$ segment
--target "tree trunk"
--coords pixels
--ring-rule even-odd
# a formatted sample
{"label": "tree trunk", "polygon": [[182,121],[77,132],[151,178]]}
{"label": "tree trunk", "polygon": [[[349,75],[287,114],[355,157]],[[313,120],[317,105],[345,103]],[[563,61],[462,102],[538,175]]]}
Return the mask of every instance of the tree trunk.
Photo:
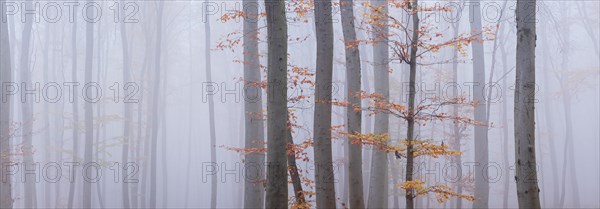
{"label": "tree trunk", "polygon": [[[211,95],[208,99],[209,112],[210,144],[210,157],[212,163],[216,163],[216,135],[215,130],[214,99]],[[207,15],[205,26],[205,62],[206,78],[208,83],[212,83],[211,55],[210,51],[211,41],[211,33],[210,20]],[[211,179],[211,208],[216,208],[217,204],[217,176],[212,174]]]}
{"label": "tree trunk", "polygon": [[[262,113],[263,109],[262,102],[261,74],[258,41],[258,13],[257,0],[244,0],[244,13],[246,16],[244,20],[243,36],[244,48],[244,112],[245,148],[264,148],[264,125]],[[252,173],[246,172],[244,186],[244,208],[264,208],[265,189],[264,186],[260,181],[265,178],[264,167],[265,169],[265,154],[260,152],[255,152],[245,156],[245,162],[246,164],[245,171],[252,171]]]}
{"label": "tree trunk", "polygon": [[[35,165],[33,159],[34,150],[32,142],[33,132],[33,101],[36,98],[30,97],[23,101],[22,104],[23,136],[23,140],[24,164],[30,168]],[[22,35],[22,44],[20,62],[21,82],[31,88],[33,84],[31,80],[30,70],[30,61],[29,57],[33,19],[26,19],[24,25]],[[25,208],[37,208],[36,181],[34,178],[25,178],[25,193],[24,198],[25,204]],[[28,8],[32,7],[32,1],[28,1],[25,3]]]}
{"label": "tree trunk", "polygon": [[[463,130],[459,123],[453,123],[453,149],[460,152],[462,150],[461,146],[462,130]],[[453,84],[458,84],[458,51],[453,49],[453,61],[452,66]],[[456,192],[461,194],[463,190],[462,179],[462,169],[457,169],[457,176],[461,179],[458,179],[458,183],[456,185]],[[453,26],[453,37],[458,37],[460,24],[458,20]],[[457,165],[462,168],[462,155],[457,155],[452,157],[454,162]],[[459,110],[459,105],[453,105],[453,116],[458,118]],[[462,208],[462,198],[457,198],[455,207],[459,209]],[[457,88],[455,87],[452,94],[454,98],[460,96]]]}
{"label": "tree trunk", "polygon": [[[382,95],[384,99],[389,99],[389,55],[387,39],[388,32],[387,21],[388,9],[387,2],[376,0],[372,2],[373,6],[382,8],[380,12],[382,16],[380,25],[374,25],[373,39],[376,41],[373,47],[373,62],[374,82],[374,92]],[[370,179],[367,208],[387,208],[388,178],[388,168],[387,153],[381,150],[375,149],[372,150]],[[374,134],[385,134],[389,132],[389,115],[385,113],[380,113],[375,115],[374,122]]]}
{"label": "tree trunk", "polygon": [[518,0],[516,13],[517,27],[516,68],[516,76],[514,112],[515,145],[516,173],[515,180],[517,184],[517,195],[519,208],[540,208],[539,192],[539,188],[537,184],[537,172],[535,152],[535,136],[534,105],[535,99],[533,96],[535,92],[535,44],[536,38],[535,15],[536,12],[535,1],[530,1]]}
{"label": "tree trunk", "polygon": [[287,100],[287,26],[285,12],[285,1],[279,0],[265,0],[266,13],[267,17],[268,69],[267,106],[267,177],[266,208],[270,209],[287,208],[287,171],[286,146],[287,142],[285,139],[287,128],[288,115]]}
{"label": "tree trunk", "polygon": [[[345,46],[347,98],[351,105],[346,108],[346,120],[347,133],[352,134],[361,133],[361,128],[362,116],[360,111],[355,111],[354,108],[361,108],[361,99],[356,96],[361,91],[361,60],[358,46],[354,45],[356,41],[356,34],[354,20],[354,4],[353,0],[340,0],[342,24]],[[362,156],[362,145],[359,143],[353,144],[350,138],[347,139],[348,153],[347,159],[348,161],[348,168],[349,202],[349,207],[353,209],[360,209],[365,207],[363,189]]]}
{"label": "tree trunk", "polygon": [[[408,111],[410,115],[407,120],[407,139],[408,143],[406,153],[407,160],[406,169],[406,181],[413,181],[414,157],[412,144],[414,139],[415,123],[414,115],[415,109],[416,81],[416,74],[419,31],[418,31],[420,22],[418,12],[413,12],[418,9],[418,1],[416,0],[409,6],[409,10],[413,11],[412,14],[412,19],[413,31],[411,40],[410,51],[410,59],[409,63],[410,67],[409,78],[409,92]],[[415,191],[411,189],[406,191],[406,209],[412,209],[415,207],[414,203],[414,199],[416,196]]]}
{"label": "tree trunk", "polygon": [[[0,104],[0,165],[5,165],[11,161],[9,151],[10,153],[10,140],[12,137],[12,133],[10,133],[11,125],[11,104],[12,100],[9,96],[6,101],[4,98]],[[3,84],[12,82],[11,46],[9,41],[8,26],[7,22],[3,21],[0,21],[0,82]],[[13,203],[11,182],[10,180],[6,181],[0,181],[0,208],[4,208],[9,209],[13,208]],[[7,18],[6,13],[2,12],[0,17],[4,20]],[[5,0],[0,0],[0,4],[4,5]]]}
{"label": "tree trunk", "polygon": [[[52,38],[52,34],[50,30],[51,27],[47,26],[45,30],[45,38],[43,52],[43,61],[42,65],[43,69],[43,81],[48,84],[50,81],[49,75],[50,71],[49,62],[49,57],[50,43],[54,41]],[[51,106],[48,102],[44,102],[42,115],[43,121],[43,136],[51,136],[51,129],[53,128],[50,124],[50,106]],[[51,190],[52,184],[47,183],[43,184],[44,192],[44,207],[51,207]],[[53,140],[44,140],[44,160],[47,163],[52,161],[51,142]]]}
{"label": "tree trunk", "polygon": [[333,67],[333,39],[332,12],[331,13],[332,6],[331,1],[327,0],[315,1],[315,11],[317,51],[316,82],[315,104],[314,115],[314,150],[315,170],[316,208],[336,208],[336,203],[332,157],[331,132],[331,110],[332,88],[331,90]]}
{"label": "tree trunk", "polygon": [[[72,105],[73,117],[73,130],[72,134],[73,144],[73,162],[78,162],[79,138],[79,114],[78,97],[73,97]],[[78,81],[77,70],[77,20],[75,15],[74,17],[72,29],[72,43],[71,47],[72,55],[72,67],[71,82],[75,83]],[[71,175],[74,179],[69,179],[70,183],[69,191],[68,204],[68,208],[71,209],[73,208],[73,204],[75,192],[75,188],[77,176],[77,169],[71,169]]]}
{"label": "tree trunk", "polygon": [[296,161],[296,153],[294,149],[294,144],[293,137],[291,131],[291,125],[289,130],[288,128],[286,139],[287,137],[288,151],[287,156],[288,168],[293,187],[297,205],[301,205],[306,202],[304,195],[304,190],[303,192],[302,184],[299,173],[298,168]]}
{"label": "tree trunk", "polygon": [[[474,193],[477,199],[473,204],[473,208],[488,208],[489,188],[489,184],[486,179],[488,169],[484,169],[487,165],[489,160],[488,143],[488,127],[486,126],[475,125],[474,130],[475,161],[479,165],[475,167],[474,176],[475,174],[475,184]],[[473,99],[477,104],[474,111],[474,119],[479,122],[487,124],[488,120],[486,116],[485,95],[484,91],[486,83],[485,82],[485,61],[483,43],[479,41],[471,42],[473,58],[473,80],[474,84],[472,93]],[[479,2],[475,2],[472,8],[469,9],[469,13],[472,20],[470,23],[472,33],[479,34],[474,37],[480,41],[482,37],[481,9]]]}
{"label": "tree trunk", "polygon": [[160,1],[158,4],[156,32],[155,55],[154,59],[155,63],[155,68],[153,84],[153,97],[151,115],[153,115],[152,124],[151,152],[151,160],[150,187],[150,203],[149,208],[157,208],[157,200],[156,196],[157,190],[157,159],[158,133],[159,117],[158,110],[160,93],[161,67],[162,34],[163,11],[164,5],[164,1]]}
{"label": "tree trunk", "polygon": [[[131,109],[131,105],[126,102],[128,101],[123,101],[124,109],[124,114],[123,135],[122,158],[122,165],[121,165],[124,169],[121,180],[126,180],[129,174],[127,171],[128,166],[127,166],[129,154],[129,146],[131,133],[130,130],[132,119]],[[128,44],[127,29],[125,24],[123,21],[120,23],[121,29],[121,35],[123,63],[123,85],[125,89],[126,89],[129,82],[131,82],[131,74],[129,64],[130,57],[129,53]],[[123,199],[123,208],[130,208],[129,189],[129,182],[121,182]]]}

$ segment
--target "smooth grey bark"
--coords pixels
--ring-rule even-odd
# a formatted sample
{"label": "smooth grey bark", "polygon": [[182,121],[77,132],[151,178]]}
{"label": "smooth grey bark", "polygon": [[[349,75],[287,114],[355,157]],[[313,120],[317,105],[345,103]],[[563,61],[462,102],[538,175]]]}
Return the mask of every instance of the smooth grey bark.
{"label": "smooth grey bark", "polygon": [[301,205],[306,202],[299,173],[298,168],[296,161],[296,152],[294,149],[294,144],[293,137],[291,131],[291,125],[287,132],[286,136],[287,140],[287,150],[288,148],[287,158],[289,174],[292,181],[293,188],[297,205]]}
{"label": "smooth grey bark", "polygon": [[285,1],[281,0],[265,0],[267,23],[268,65],[267,108],[267,177],[266,200],[266,209],[272,209],[287,208],[287,161],[286,157],[287,153],[286,148],[287,141],[285,139],[287,128],[288,117],[287,98],[287,25],[285,11]]}
{"label": "smooth grey bark", "polygon": [[156,28],[155,51],[154,63],[155,67],[153,84],[153,97],[151,114],[153,115],[152,123],[151,148],[151,157],[150,190],[150,201],[149,208],[157,208],[157,200],[156,196],[157,190],[157,159],[158,133],[159,117],[158,110],[160,93],[161,67],[162,34],[164,1],[160,1],[158,4],[158,9],[156,19],[157,23]]}
{"label": "smooth grey bark", "polygon": [[[216,139],[215,122],[214,99],[212,96],[208,96],[209,117],[210,139],[210,156],[211,162],[216,163]],[[211,56],[210,48],[211,44],[211,28],[210,23],[209,14],[205,14],[207,15],[206,21],[204,25],[205,33],[205,64],[206,78],[208,83],[212,82]],[[217,190],[218,192],[217,176],[212,174],[211,179],[211,208],[217,208]],[[208,0],[205,1],[208,3]]]}
{"label": "smooth grey bark", "polygon": [[[361,89],[361,62],[359,48],[353,44],[357,41],[354,20],[354,4],[353,0],[340,0],[340,4],[343,33],[345,45],[346,83],[347,88],[346,93],[347,100],[350,102],[350,106],[346,107],[346,126],[348,134],[356,134],[361,133],[362,116],[362,112],[357,111],[353,108],[362,108],[361,100],[357,95]],[[365,207],[364,201],[362,163],[362,143],[353,144],[350,138],[347,138],[347,151],[348,172],[349,198],[349,207],[352,209],[360,209]]]}
{"label": "smooth grey bark", "polygon": [[[415,108],[416,84],[416,79],[417,57],[419,38],[419,31],[418,33],[420,22],[418,12],[414,12],[418,10],[418,0],[414,0],[409,6],[409,9],[412,13],[412,36],[410,44],[410,48],[409,75],[409,88],[408,111],[410,115],[407,119],[407,140],[408,144],[406,150],[406,156],[407,160],[406,169],[406,181],[413,181],[414,160],[413,147],[412,143],[415,138],[414,136],[415,128],[415,120],[414,116]],[[416,196],[415,191],[411,189],[406,191],[406,208],[411,209],[415,208],[414,200]]]}
{"label": "smooth grey bark", "polygon": [[535,93],[535,48],[536,36],[535,15],[536,13],[535,0],[530,1],[518,0],[516,11],[517,33],[516,62],[516,70],[514,112],[515,148],[516,172],[515,179],[517,187],[517,195],[519,208],[540,208],[539,192],[540,190],[537,183],[537,167],[535,151],[535,119],[534,115]]}
{"label": "smooth grey bark", "polygon": [[[34,166],[33,155],[34,148],[32,143],[33,131],[33,104],[32,100],[35,99],[30,97],[21,100],[21,105],[23,125],[23,142],[24,162],[26,166]],[[30,58],[29,57],[31,40],[33,20],[29,18],[25,20],[22,35],[22,41],[20,63],[20,74],[21,82],[31,87],[33,84],[31,80]],[[24,204],[25,208],[37,208],[36,179],[34,178],[26,178],[25,187]],[[32,6],[32,1],[26,1],[25,5],[31,8]]]}
{"label": "smooth grey bark", "polygon": [[[359,46],[359,51],[360,57],[363,62],[361,64],[361,68],[362,72],[361,79],[363,86],[365,92],[372,92],[371,90],[369,76],[369,71],[372,70],[371,65],[367,60],[371,60],[368,56],[373,53],[367,53],[367,45],[363,44]],[[371,163],[372,149],[368,148],[363,151],[362,157],[364,162],[363,171],[363,195],[368,192],[369,187],[369,183]],[[364,112],[360,115],[364,120],[364,125],[364,129],[363,133],[372,133],[373,116],[372,118],[368,112]],[[358,30],[358,35],[360,40],[368,40],[368,33],[362,30]],[[368,105],[368,101],[364,100],[360,102],[362,106]],[[365,8],[362,12],[366,12]]]}
{"label": "smooth grey bark", "polygon": [[[129,155],[129,148],[131,133],[131,126],[132,120],[131,105],[124,101],[123,100],[124,110],[123,137],[122,156],[122,163],[124,170],[122,173],[122,180],[126,180],[129,174],[127,168],[128,159]],[[120,24],[121,32],[121,37],[122,53],[123,61],[122,65],[123,69],[123,83],[124,89],[131,82],[130,61],[130,57],[128,44],[127,29],[123,20]],[[123,207],[124,209],[130,208],[129,187],[129,182],[123,182],[122,183]]]}
{"label": "smooth grey bark", "polygon": [[[380,12],[382,16],[380,20],[382,24],[373,26],[373,38],[375,41],[373,48],[373,63],[374,81],[374,92],[382,95],[384,99],[389,99],[389,54],[387,38],[389,28],[387,27],[388,17],[388,6],[386,1],[374,0],[372,3],[374,7],[381,7]],[[388,197],[388,166],[387,153],[378,149],[372,149],[370,177],[367,208],[387,208]],[[377,113],[374,118],[374,134],[385,134],[389,132],[389,115],[386,113]]]}
{"label": "smooth grey bark", "polygon": [[[10,132],[11,118],[10,116],[11,112],[11,106],[12,98],[9,97],[0,103],[0,166],[10,162],[10,140],[12,136]],[[8,31],[8,23],[4,21],[0,21],[0,82],[3,84],[12,82],[12,77],[11,46]],[[12,187],[10,179],[9,181],[0,181],[0,208],[10,209],[13,208]],[[0,18],[4,20],[6,19],[6,13],[2,12]],[[0,4],[4,5],[5,0],[0,0]],[[5,171],[2,168],[2,173]]]}
{"label": "smooth grey bark", "polygon": [[[79,146],[79,112],[78,97],[74,97],[72,103],[73,119],[73,130],[72,134],[73,146],[73,162],[78,162]],[[75,15],[73,21],[71,37],[72,38],[71,47],[72,56],[71,69],[71,82],[77,82],[78,78],[77,73],[77,58],[78,60],[77,51],[77,15]],[[70,183],[69,189],[68,204],[69,209],[73,208],[73,203],[75,194],[77,175],[76,169],[71,169],[71,176],[73,176],[73,179],[69,179]]]}
{"label": "smooth grey bark", "polygon": [[[473,208],[488,208],[489,196],[489,184],[486,179],[488,169],[483,169],[487,165],[489,160],[488,141],[488,126],[476,125],[474,127],[474,142],[475,162],[479,164],[474,170],[475,182],[474,194],[477,199],[473,204]],[[472,42],[471,41],[473,58],[473,83],[474,83],[472,91],[473,99],[477,104],[474,110],[474,119],[479,122],[487,124],[488,120],[486,116],[485,95],[485,59],[483,42],[476,41]],[[471,18],[470,25],[472,33],[477,34],[473,37],[481,41],[482,35],[481,11],[480,2],[476,1],[469,10],[469,13]]]}
{"label": "smooth grey bark", "polygon": [[[93,160],[94,127],[93,122],[93,109],[92,104],[89,100],[84,103],[85,136],[84,160],[84,164],[91,164]],[[93,32],[94,28],[94,24],[90,21],[86,21],[86,44],[85,67],[85,73],[84,78],[86,84],[92,82],[93,60],[93,49],[94,45],[93,41],[94,37]],[[90,181],[83,181],[83,203],[82,207],[87,208],[91,208],[92,204],[92,186]],[[91,176],[91,169],[87,169],[89,170],[83,175]],[[88,1],[86,2],[90,3],[93,1]]]}
{"label": "smooth grey bark", "polygon": [[331,109],[332,91],[333,61],[333,42],[332,5],[330,0],[315,1],[315,20],[317,48],[315,95],[314,122],[314,146],[315,176],[316,204],[316,208],[336,208],[336,203],[332,157],[331,132]]}
{"label": "smooth grey bark", "polygon": [[[244,147],[248,149],[263,148],[265,139],[264,132],[264,120],[262,114],[263,109],[262,104],[261,72],[258,42],[258,0],[244,0],[243,10],[245,15],[243,28],[244,65],[244,126]],[[246,173],[244,180],[244,197],[243,208],[264,208],[265,189],[264,185],[259,181],[265,178],[264,167],[265,169],[265,154],[260,152],[254,152],[245,156],[245,171],[251,171],[256,170],[256,173]]]}

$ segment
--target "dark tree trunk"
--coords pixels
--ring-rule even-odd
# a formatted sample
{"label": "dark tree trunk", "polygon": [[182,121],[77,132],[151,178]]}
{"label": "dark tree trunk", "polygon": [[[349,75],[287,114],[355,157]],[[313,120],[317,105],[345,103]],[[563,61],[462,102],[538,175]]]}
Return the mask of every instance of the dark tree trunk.
{"label": "dark tree trunk", "polygon": [[277,0],[265,0],[266,13],[267,17],[268,69],[267,106],[267,176],[266,209],[272,209],[287,208],[287,181],[286,136],[288,116],[287,99],[287,27],[285,12],[285,1]]}

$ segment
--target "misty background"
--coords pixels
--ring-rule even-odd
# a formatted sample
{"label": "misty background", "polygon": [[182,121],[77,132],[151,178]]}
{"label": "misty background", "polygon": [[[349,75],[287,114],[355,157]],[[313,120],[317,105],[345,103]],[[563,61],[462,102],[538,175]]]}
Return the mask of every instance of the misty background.
{"label": "misty background", "polygon": [[[90,2],[64,1],[2,1],[2,37],[10,51],[11,82],[2,79],[2,100],[10,101],[9,130],[2,129],[2,138],[10,143],[1,153],[11,159],[2,166],[2,181],[10,181],[14,208],[81,208],[84,186],[81,165],[72,174],[68,162],[84,162],[86,134],[93,135],[92,158],[102,176],[91,176],[92,208],[123,208],[123,184],[128,184],[127,192],[131,207],[144,208],[151,207],[151,165],[156,165],[156,208],[211,208],[211,177],[217,176],[216,208],[240,208],[244,207],[244,140],[244,66],[242,1],[96,1],[94,6],[83,6]],[[542,208],[600,208],[600,128],[600,58],[598,42],[600,35],[600,1],[537,1],[536,85],[535,104],[538,174]],[[485,34],[493,39],[483,41],[487,84],[494,83],[489,110],[489,173],[490,177],[489,204],[490,208],[517,207],[514,176],[513,102],[515,71],[516,24],[514,20],[514,1],[481,1],[483,26],[493,32],[499,26],[498,34]],[[457,58],[452,57],[454,48],[447,48],[425,55],[427,63],[417,67],[417,98],[448,96],[453,63],[457,63],[459,92],[471,100],[473,56],[470,46],[464,46]],[[305,0],[287,1],[288,59],[290,70],[296,67],[314,73],[317,57],[313,8]],[[337,206],[348,207],[347,137],[335,131],[345,129],[345,107],[334,105],[332,109],[332,152]],[[299,128],[293,131],[294,144],[311,143],[314,123],[314,86],[303,83],[288,90],[288,95],[309,95],[305,100],[288,103]],[[345,53],[339,5],[333,2],[333,97],[335,101],[346,101]],[[453,37],[453,25],[458,21],[458,33],[470,33],[468,4],[456,1],[461,10],[421,12],[422,17],[444,37]],[[389,170],[387,199],[389,208],[404,207],[404,191],[398,186],[405,161],[388,153]],[[418,175],[429,182],[455,184],[448,170],[449,157],[417,159],[423,166]],[[392,59],[389,64],[390,100],[406,104],[408,66]],[[418,127],[417,135],[437,143],[450,143],[452,121],[432,121]],[[359,43],[362,72],[362,91],[372,92],[376,82],[373,75],[373,43]],[[473,126],[466,126],[461,141],[463,175],[468,175],[475,161]],[[262,81],[267,79],[267,32],[265,16],[257,19],[259,56]],[[362,20],[368,11],[362,1],[355,1],[354,15],[358,39],[369,40],[371,36]],[[434,194],[415,198],[417,208],[454,208],[457,200],[453,197],[444,203],[437,202]],[[309,147],[298,163],[303,178],[314,180],[313,148]],[[405,138],[405,121],[390,116],[389,134],[392,141]],[[363,175],[366,197],[369,183],[372,147],[363,146]],[[216,160],[211,160],[211,128],[209,98],[214,100],[214,127]],[[363,111],[362,133],[374,132],[373,117]],[[464,184],[463,193],[473,194],[473,181]],[[421,5],[445,5],[449,1],[422,1]],[[153,135],[158,138],[154,158],[150,146]],[[305,182],[304,190],[314,191],[314,182]],[[128,162],[123,162],[123,147],[127,143]],[[91,53],[86,46],[89,33],[93,39]],[[266,90],[262,89],[263,108],[266,115]],[[207,57],[210,57],[211,79],[207,77]],[[92,119],[85,119],[87,104],[91,109]],[[264,2],[258,1],[259,13],[264,12]],[[315,195],[308,195],[306,199],[314,204]],[[87,60],[91,62],[91,73],[87,75]],[[389,13],[401,13],[400,9],[390,8]],[[84,88],[88,81],[95,82],[93,87]],[[124,167],[131,175],[123,179]],[[295,196],[290,183],[288,196]],[[471,202],[463,201],[463,207],[471,207]],[[127,123],[129,138],[123,135]],[[473,114],[472,110],[464,109],[466,115]],[[75,154],[74,139],[79,140]],[[29,158],[35,165],[23,163]]]}

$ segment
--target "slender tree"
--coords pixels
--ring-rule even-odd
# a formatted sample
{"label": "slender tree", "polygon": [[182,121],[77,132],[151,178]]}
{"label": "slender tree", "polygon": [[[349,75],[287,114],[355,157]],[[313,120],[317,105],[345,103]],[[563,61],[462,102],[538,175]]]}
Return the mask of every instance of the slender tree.
{"label": "slender tree", "polygon": [[[244,0],[243,12],[245,13],[243,30],[244,56],[244,87],[245,91],[244,104],[244,124],[245,148],[264,148],[264,124],[262,114],[262,98],[261,77],[260,61],[258,43],[258,0]],[[244,208],[264,208],[265,187],[258,181],[264,179],[264,169],[265,155],[261,152],[255,152],[245,155],[246,171],[257,171],[250,173],[246,173],[244,180]]]}
{"label": "slender tree", "polygon": [[[210,50],[211,42],[211,29],[209,15],[207,12],[207,18],[205,18],[205,22],[204,26],[205,32],[205,62],[206,78],[208,83],[212,83],[211,54]],[[210,154],[211,162],[216,162],[216,142],[214,106],[214,100],[212,96],[208,97],[209,117],[210,139]],[[211,208],[216,208],[217,204],[217,190],[218,192],[217,176],[212,174],[211,179]],[[208,0],[206,1],[208,4]]]}
{"label": "slender tree", "polygon": [[[128,166],[127,166],[129,154],[129,148],[131,133],[131,126],[132,120],[131,105],[126,102],[128,101],[123,101],[124,109],[123,137],[122,156],[122,164],[125,170],[122,174],[122,180],[127,179],[129,173],[127,170]],[[121,32],[122,55],[123,59],[123,85],[125,90],[131,81],[130,60],[127,32],[126,24],[122,20],[120,24]],[[129,187],[129,182],[122,182],[123,208],[130,208]]]}
{"label": "slender tree", "polygon": [[[73,129],[72,133],[73,147],[73,162],[78,162],[79,146],[79,112],[78,97],[73,97],[72,105],[73,117]],[[78,78],[77,73],[77,26],[77,15],[75,15],[72,23],[71,40],[72,40],[71,45],[72,58],[71,67],[71,82],[77,82]],[[73,203],[75,194],[77,174],[76,169],[71,169],[71,176],[73,176],[73,179],[69,179],[70,183],[69,189],[68,204],[69,209],[73,208]]]}
{"label": "slender tree", "polygon": [[[419,28],[420,22],[417,10],[418,5],[418,1],[416,0],[409,5],[409,8],[412,13],[412,17],[411,17],[413,29],[412,30],[412,36],[410,44],[409,76],[409,87],[408,110],[409,114],[414,114],[415,110],[416,81],[417,56],[419,39]],[[413,151],[414,147],[412,143],[415,139],[414,133],[415,131],[415,120],[414,115],[407,118],[407,141],[406,156],[407,160],[406,171],[406,176],[405,180],[408,182],[414,180],[414,155]],[[414,188],[406,191],[406,209],[412,209],[415,207],[414,200],[416,196]]]}
{"label": "slender tree", "polygon": [[285,139],[287,128],[288,115],[287,100],[287,26],[285,11],[285,1],[281,0],[265,0],[267,23],[268,65],[267,110],[267,177],[266,200],[266,208],[270,209],[287,208],[287,171],[286,146],[287,142]]}
{"label": "slender tree", "polygon": [[[462,130],[464,130],[459,123],[453,123],[453,135],[452,148],[457,151],[461,151],[461,146]],[[453,77],[453,83],[456,84],[458,83],[458,62],[457,58],[458,56],[458,52],[456,49],[452,49],[453,51],[452,73]],[[453,30],[453,36],[457,37],[459,33],[460,21],[455,22],[457,23],[452,24]],[[458,165],[462,165],[462,155],[457,155],[452,157],[454,162]],[[459,105],[453,105],[453,117],[459,117]],[[463,189],[462,182],[459,181],[456,185],[456,189],[457,193],[462,193]],[[462,208],[462,198],[458,198],[456,201],[456,208]],[[452,93],[453,98],[459,96],[458,88],[453,88]],[[457,175],[462,178],[462,171],[457,169]]]}
{"label": "slender tree", "polygon": [[[346,108],[346,122],[347,132],[351,134],[357,134],[361,133],[362,116],[360,111],[355,111],[354,107],[361,108],[361,99],[357,96],[361,89],[361,60],[358,46],[356,45],[357,41],[354,19],[354,4],[353,0],[340,0],[342,24],[345,47],[346,74],[347,98],[351,105]],[[363,189],[362,156],[362,145],[359,143],[352,143],[351,139],[347,137],[348,161],[348,174],[349,196],[349,206],[353,209],[355,208],[360,209],[365,207]]]}
{"label": "slender tree", "polygon": [[291,129],[291,125],[289,125],[290,129],[289,128],[286,135],[288,145],[287,146],[288,151],[287,158],[289,174],[292,181],[293,188],[296,200],[296,205],[299,208],[305,207],[306,201],[304,194],[304,191],[302,187],[302,182],[300,178],[299,170],[296,161],[296,151],[294,148],[294,143],[292,134]]}
{"label": "slender tree", "polygon": [[[389,99],[389,61],[388,38],[389,29],[388,24],[388,6],[386,1],[374,0],[371,4],[378,9],[376,15],[380,16],[377,23],[373,25],[373,37],[374,41],[373,52],[373,63],[374,81],[374,92],[382,95],[384,99]],[[388,190],[388,164],[387,155],[384,151],[377,149],[372,150],[371,164],[371,168],[367,208],[386,208],[388,200],[387,196]],[[374,118],[374,134],[383,134],[389,132],[389,115],[386,113],[377,113]]]}
{"label": "slender tree", "polygon": [[157,208],[157,200],[156,196],[157,190],[157,158],[158,135],[159,115],[158,110],[159,104],[160,90],[161,70],[162,34],[164,1],[160,1],[158,4],[158,9],[156,18],[156,30],[154,66],[155,67],[153,85],[153,97],[151,114],[153,115],[152,123],[151,148],[151,156],[150,191],[150,208]]}
{"label": "slender tree", "polygon": [[536,13],[535,0],[518,0],[516,10],[517,32],[516,63],[516,80],[514,110],[515,149],[516,169],[516,174],[515,179],[517,186],[517,195],[519,208],[540,208],[539,190],[537,179],[537,167],[535,151],[535,119],[534,115],[535,93],[535,56],[536,28],[535,15]]}
{"label": "slender tree", "polygon": [[[10,146],[11,132],[10,121],[11,105],[12,99],[9,97],[0,101],[0,164],[5,165],[10,162]],[[11,55],[8,30],[8,23],[5,21],[0,21],[0,82],[3,84],[12,82],[12,72]],[[12,209],[13,203],[11,181],[2,180],[0,183],[0,208]],[[6,12],[1,12],[0,17],[2,20],[6,20]],[[0,0],[0,4],[4,5],[5,0]],[[0,172],[4,177],[4,168]]]}
{"label": "slender tree", "polygon": [[[84,164],[91,164],[93,159],[94,130],[93,113],[93,109],[91,101],[86,101],[84,105],[85,134]],[[90,21],[86,21],[86,44],[85,67],[85,72],[84,79],[86,84],[90,83],[92,82],[93,60],[94,34],[93,36],[94,24]],[[92,204],[92,185],[90,181],[84,181],[83,186],[83,208],[91,208]],[[92,176],[92,173],[85,173],[84,176]],[[91,169],[88,170],[83,172],[91,172]],[[92,1],[88,1],[88,3],[92,3]]]}
{"label": "slender tree", "polygon": [[[476,125],[474,128],[475,161],[480,164],[474,169],[475,183],[474,195],[478,198],[473,204],[473,208],[488,208],[489,188],[489,184],[486,179],[488,169],[482,169],[487,165],[489,156],[488,147],[488,127],[481,125]],[[484,87],[485,85],[485,62],[483,42],[471,42],[473,59],[473,80],[474,84],[472,90],[473,100],[477,102],[474,112],[474,120],[487,124]],[[476,34],[475,37],[479,40],[481,40],[482,22],[480,3],[478,2],[474,2],[473,7],[468,10],[471,18],[470,24],[472,33]]]}
{"label": "slender tree", "polygon": [[314,125],[314,157],[316,170],[315,172],[316,204],[317,208],[336,208],[336,202],[332,161],[331,128],[331,105],[332,93],[333,57],[333,33],[331,5],[331,0],[320,0],[315,2],[316,39],[317,43],[316,87],[315,98]]}
{"label": "slender tree", "polygon": [[[33,159],[33,150],[34,150],[32,142],[33,134],[33,101],[36,98],[25,98],[25,101],[22,101],[21,111],[22,109],[23,130],[24,160],[25,166],[35,166]],[[27,18],[24,24],[21,42],[22,40],[20,63],[20,69],[21,82],[28,86],[32,86],[30,71],[31,71],[30,64],[30,56],[29,58],[31,40],[33,21],[33,19]],[[35,179],[31,178],[27,178],[25,184],[25,192],[24,199],[26,208],[37,208],[37,195]],[[32,1],[26,1],[25,5],[31,8],[32,6]]]}

